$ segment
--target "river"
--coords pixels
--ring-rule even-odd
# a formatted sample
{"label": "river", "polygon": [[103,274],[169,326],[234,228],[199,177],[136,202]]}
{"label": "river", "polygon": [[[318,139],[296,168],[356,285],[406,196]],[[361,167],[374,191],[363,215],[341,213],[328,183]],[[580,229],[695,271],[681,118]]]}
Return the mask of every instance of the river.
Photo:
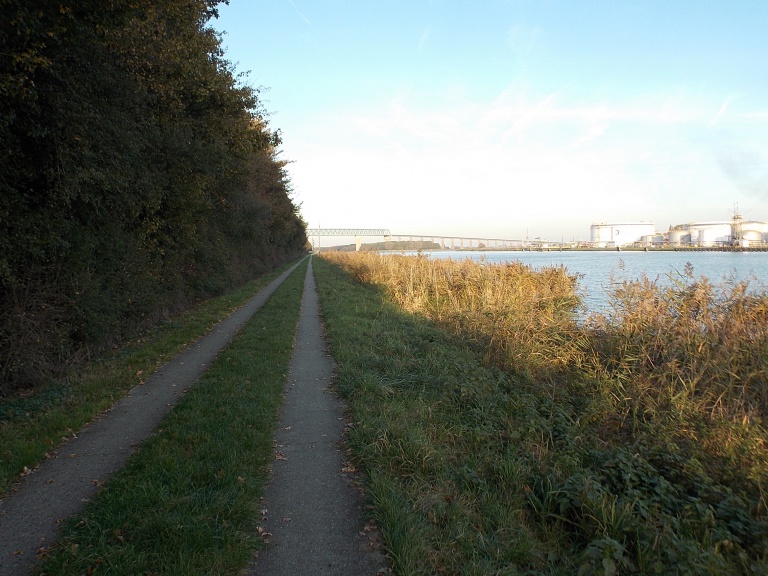
{"label": "river", "polygon": [[605,310],[612,282],[641,278],[642,274],[651,279],[663,283],[685,274],[686,269],[691,267],[694,277],[705,277],[717,285],[725,279],[747,280],[751,289],[758,292],[768,291],[768,252],[713,252],[697,251],[693,252],[655,251],[560,251],[538,252],[508,251],[426,251],[422,253],[432,258],[469,259],[490,263],[521,262],[536,268],[562,265],[572,274],[578,274],[580,290],[588,311]]}

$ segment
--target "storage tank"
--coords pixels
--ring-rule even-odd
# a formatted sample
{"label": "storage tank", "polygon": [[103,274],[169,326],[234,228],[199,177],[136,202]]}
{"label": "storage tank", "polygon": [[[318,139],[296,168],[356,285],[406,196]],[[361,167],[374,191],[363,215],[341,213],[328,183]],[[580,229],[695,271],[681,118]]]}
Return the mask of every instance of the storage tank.
{"label": "storage tank", "polygon": [[763,234],[758,230],[742,230],[742,238],[751,242],[762,242],[763,238]]}
{"label": "storage tank", "polygon": [[655,234],[655,225],[651,222],[622,222],[618,223],[604,223],[592,224],[590,228],[590,237],[592,244],[599,247],[614,246],[618,247],[623,245],[641,241],[644,236],[650,236]]}
{"label": "storage tank", "polygon": [[732,227],[730,222],[697,222],[689,224],[691,235],[690,243],[703,247],[711,247],[723,244],[730,244],[732,241]]}
{"label": "storage tank", "polygon": [[640,241],[643,245],[648,246],[653,246],[662,245],[664,242],[664,236],[661,234],[656,233],[656,234],[642,236]]}
{"label": "storage tank", "polygon": [[718,222],[720,223],[706,223],[696,224],[699,231],[698,242],[700,246],[710,247],[720,244],[729,244],[732,240],[732,228],[730,223]]}
{"label": "storage tank", "polygon": [[669,243],[672,245],[679,245],[690,244],[691,240],[691,233],[689,228],[681,228],[677,227],[669,231]]}
{"label": "storage tank", "polygon": [[[732,221],[722,222],[699,222],[677,225],[669,229],[668,235],[670,245],[682,245],[691,244],[703,247],[713,247],[732,244],[737,234]],[[768,242],[768,222],[750,221],[741,223],[741,237],[748,245],[760,242]]]}
{"label": "storage tank", "polygon": [[749,221],[742,224],[742,237],[752,242],[764,242],[768,243],[768,222]]}

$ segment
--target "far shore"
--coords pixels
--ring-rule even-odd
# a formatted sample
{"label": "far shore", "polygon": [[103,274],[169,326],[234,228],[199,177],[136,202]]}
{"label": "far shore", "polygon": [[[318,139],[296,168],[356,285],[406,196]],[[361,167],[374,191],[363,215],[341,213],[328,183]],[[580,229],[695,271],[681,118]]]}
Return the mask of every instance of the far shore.
{"label": "far shore", "polygon": [[[580,246],[558,246],[497,247],[493,246],[467,247],[460,248],[435,246],[426,242],[430,246],[418,246],[419,242],[383,242],[374,244],[363,244],[358,251],[395,252],[411,251],[428,252],[547,252],[768,252],[768,245],[743,247],[737,246],[681,246],[665,245],[645,246],[631,245],[608,247]],[[357,251],[354,244],[346,245],[327,247],[323,247],[319,250],[323,252],[345,251]]]}

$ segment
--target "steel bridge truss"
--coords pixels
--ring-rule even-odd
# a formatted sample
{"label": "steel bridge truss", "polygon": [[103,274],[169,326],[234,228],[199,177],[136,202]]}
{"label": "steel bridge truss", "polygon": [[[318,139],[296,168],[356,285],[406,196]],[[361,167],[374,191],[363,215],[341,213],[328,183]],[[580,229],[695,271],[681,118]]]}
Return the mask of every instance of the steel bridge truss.
{"label": "steel bridge truss", "polygon": [[532,242],[520,240],[450,236],[428,235],[392,235],[389,229],[337,228],[312,228],[307,230],[307,238],[317,238],[316,246],[319,248],[321,236],[343,236],[355,238],[356,250],[360,250],[363,236],[375,236],[384,237],[384,241],[419,241],[424,242],[428,240],[439,245],[443,249],[458,250],[478,248],[513,249],[523,249],[537,246],[541,248],[544,244],[539,240]]}
{"label": "steel bridge truss", "polygon": [[307,229],[307,236],[381,236],[388,237],[392,235],[388,229],[372,229],[350,228],[328,228],[326,229],[318,228]]}
{"label": "steel bridge truss", "polygon": [[356,250],[359,251],[362,244],[362,236],[382,236],[387,240],[391,238],[391,232],[387,229],[374,229],[352,228],[316,228],[314,229],[307,229],[307,234],[308,238],[317,237],[317,246],[319,250],[320,240],[318,239],[322,236],[354,236],[355,240]]}

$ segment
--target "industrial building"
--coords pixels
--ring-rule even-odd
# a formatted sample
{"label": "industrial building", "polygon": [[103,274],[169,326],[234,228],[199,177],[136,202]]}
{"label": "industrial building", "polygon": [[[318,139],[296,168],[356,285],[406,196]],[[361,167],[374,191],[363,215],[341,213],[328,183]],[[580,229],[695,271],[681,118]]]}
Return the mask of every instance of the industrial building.
{"label": "industrial building", "polygon": [[768,243],[768,222],[750,221],[744,221],[735,216],[731,221],[709,222],[696,222],[678,225],[671,227],[668,233],[668,244],[678,246],[697,246],[701,247],[734,246],[746,247]]}
{"label": "industrial building", "polygon": [[647,222],[599,223],[590,225],[590,242],[592,246],[603,248],[619,248],[627,245],[658,246],[662,245],[687,247],[715,248],[728,246],[745,248],[768,245],[768,222],[756,221],[744,221],[737,213],[730,221],[694,222],[672,226],[665,234],[657,232],[653,223]]}

